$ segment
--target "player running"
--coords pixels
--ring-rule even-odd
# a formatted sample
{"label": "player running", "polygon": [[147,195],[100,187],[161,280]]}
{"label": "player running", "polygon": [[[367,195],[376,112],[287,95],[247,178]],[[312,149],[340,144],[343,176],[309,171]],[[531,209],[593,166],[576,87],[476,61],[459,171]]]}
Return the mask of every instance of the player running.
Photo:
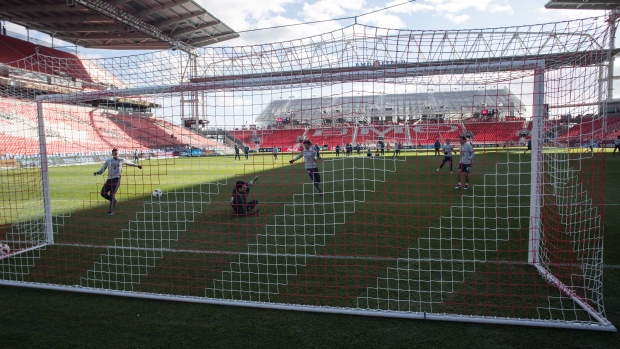
{"label": "player running", "polygon": [[94,173],[95,176],[100,175],[108,168],[108,178],[101,191],[101,196],[110,202],[109,210],[106,215],[110,216],[113,215],[115,206],[117,202],[115,195],[120,185],[120,181],[122,172],[122,167],[124,164],[142,169],[142,166],[136,164],[123,158],[118,158],[118,149],[112,149],[112,155],[113,157],[105,161],[105,162],[100,170]]}
{"label": "player running", "polygon": [[258,200],[247,201],[247,198],[254,183],[258,180],[259,176],[255,176],[253,181],[247,182],[241,181],[237,181],[234,188],[232,192],[231,201],[231,206],[237,215],[247,215],[245,216],[259,215],[259,211],[253,212],[252,211],[258,204]]}
{"label": "player running", "polygon": [[442,167],[448,162],[449,162],[450,166],[450,172],[452,175],[453,171],[453,164],[452,153],[455,152],[454,147],[450,144],[450,140],[448,139],[447,139],[445,144],[443,145],[442,150],[444,154],[444,157],[442,162],[439,168],[437,168],[437,172],[439,172]]}
{"label": "player running", "polygon": [[319,159],[316,152],[312,147],[312,142],[306,139],[303,143],[304,148],[301,153],[293,159],[288,162],[292,164],[297,160],[303,157],[306,170],[308,174],[313,181],[313,185],[317,190],[319,195],[323,197],[323,193],[320,189],[319,185],[320,181],[320,177],[319,170],[316,163],[316,160]]}
{"label": "player running", "polygon": [[465,136],[461,136],[459,140],[461,145],[460,150],[460,162],[457,174],[458,184],[455,188],[457,190],[462,188],[462,178],[464,175],[466,183],[463,189],[466,190],[469,188],[469,175],[471,171],[472,164],[473,158],[475,154],[474,150],[471,144],[467,143],[467,139]]}

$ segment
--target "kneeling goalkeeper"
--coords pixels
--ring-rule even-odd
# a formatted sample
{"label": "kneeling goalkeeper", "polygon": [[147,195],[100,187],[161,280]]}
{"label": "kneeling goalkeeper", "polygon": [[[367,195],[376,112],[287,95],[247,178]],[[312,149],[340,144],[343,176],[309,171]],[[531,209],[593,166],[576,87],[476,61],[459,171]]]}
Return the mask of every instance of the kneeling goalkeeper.
{"label": "kneeling goalkeeper", "polygon": [[254,182],[258,180],[259,176],[255,176],[253,181],[247,182],[241,181],[237,181],[234,188],[232,192],[231,201],[231,206],[234,211],[236,215],[244,215],[248,216],[253,215],[258,215],[260,211],[252,212],[252,211],[258,204],[258,200],[247,201],[247,196],[249,195],[251,187],[253,186]]}

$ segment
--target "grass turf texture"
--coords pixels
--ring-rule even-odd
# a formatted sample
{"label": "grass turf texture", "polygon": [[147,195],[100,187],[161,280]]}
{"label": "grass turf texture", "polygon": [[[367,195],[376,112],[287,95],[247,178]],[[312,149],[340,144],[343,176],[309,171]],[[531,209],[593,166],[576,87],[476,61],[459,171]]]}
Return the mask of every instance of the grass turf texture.
{"label": "grass turf texture", "polygon": [[[83,282],[85,269],[90,269],[104,251],[99,247],[72,247],[65,244],[87,244],[99,246],[118,245],[123,248],[127,242],[140,241],[139,237],[123,239],[122,230],[133,224],[143,224],[142,231],[172,231],[179,232],[178,239],[165,248],[180,250],[212,250],[232,252],[253,252],[247,245],[257,241],[257,227],[261,227],[273,220],[282,219],[285,224],[288,218],[275,216],[282,213],[300,191],[312,192],[308,180],[300,165],[280,167],[272,164],[271,158],[258,156],[247,162],[233,162],[230,158],[198,159],[168,159],[154,166],[146,166],[143,173],[136,171],[137,176],[132,186],[131,168],[126,174],[121,192],[123,198],[119,206],[119,214],[113,217],[114,222],[123,222],[120,229],[101,228],[107,222],[101,217],[105,210],[97,196],[101,181],[94,183],[90,166],[56,168],[52,170],[52,178],[67,176],[67,180],[51,179],[53,184],[68,183],[65,190],[54,190],[54,201],[65,202],[64,213],[77,209],[71,216],[57,222],[59,226],[56,241],[66,245],[48,248],[43,254],[27,280],[52,282],[71,285]],[[408,158],[406,163],[396,163],[396,173],[386,173],[385,183],[375,183],[378,189],[373,193],[366,193],[363,203],[353,203],[352,195],[361,195],[360,187],[347,186],[345,181],[342,188],[326,188],[326,191],[342,192],[343,196],[332,201],[350,203],[327,207],[315,204],[316,197],[306,193],[304,199],[312,202],[317,211],[316,215],[307,216],[309,222],[294,222],[307,224],[303,231],[324,223],[332,227],[331,221],[343,218],[335,215],[325,217],[319,214],[326,212],[349,212],[346,225],[337,225],[334,231],[323,235],[322,240],[302,243],[286,241],[287,237],[278,236],[277,232],[264,234],[266,240],[272,239],[271,245],[285,246],[283,251],[264,251],[269,252],[291,253],[285,249],[293,247],[298,254],[300,248],[313,250],[306,255],[318,254],[328,256],[347,255],[361,258],[351,260],[307,257],[302,263],[289,256],[290,264],[299,266],[296,274],[288,280],[286,286],[276,278],[270,277],[261,284],[256,280],[244,279],[246,270],[229,274],[230,281],[235,281],[241,286],[229,287],[227,296],[237,299],[300,303],[318,305],[355,306],[357,299],[377,277],[382,276],[388,266],[398,269],[398,262],[393,258],[406,256],[419,241],[426,241],[433,245],[427,249],[416,249],[418,253],[424,251],[430,254],[434,251],[450,249],[443,245],[446,239],[428,239],[428,228],[436,225],[454,203],[461,200],[452,189],[454,177],[444,174],[438,177],[435,172],[438,158],[421,156]],[[165,329],[170,336],[157,336],[157,343],[173,343],[172,339],[177,338],[175,347],[185,343],[177,333],[191,333],[190,328],[194,328],[194,332],[209,333],[210,343],[216,346],[240,344],[246,341],[256,343],[256,336],[252,336],[253,331],[267,330],[272,323],[275,331],[267,337],[279,337],[269,343],[263,342],[264,346],[285,346],[289,343],[309,344],[313,346],[324,346],[324,341],[313,336],[340,337],[341,343],[360,346],[383,345],[389,343],[410,343],[413,339],[419,344],[421,340],[431,346],[464,346],[464,342],[443,341],[435,336],[448,339],[460,331],[471,333],[471,344],[486,343],[490,346],[507,345],[538,335],[541,344],[546,342],[548,332],[557,333],[558,343],[586,344],[583,338],[596,338],[595,346],[609,347],[605,344],[619,338],[615,335],[579,332],[571,341],[564,342],[566,331],[456,324],[427,323],[416,321],[377,319],[311,314],[303,314],[187,304],[174,304],[151,301],[131,300],[20,289],[2,287],[2,304],[15,304],[15,307],[4,308],[1,321],[4,329],[8,325],[16,334],[21,333],[21,340],[31,340],[23,336],[25,326],[18,326],[19,320],[12,320],[7,324],[3,323],[10,318],[15,319],[24,308],[16,305],[27,303],[32,310],[31,316],[38,312],[44,313],[39,318],[44,319],[46,314],[51,318],[56,318],[55,311],[48,309],[37,309],[34,302],[27,300],[28,296],[59,299],[60,313],[72,314],[62,302],[71,304],[68,309],[93,308],[91,315],[80,316],[85,327],[88,323],[97,328],[105,327],[105,320],[99,325],[99,319],[107,318],[109,322],[114,322],[114,316],[130,317],[127,334],[114,346],[138,346],[149,341],[139,335],[159,325],[165,327],[166,319],[178,325],[176,334],[170,327]],[[239,259],[235,255],[220,254],[216,256],[186,252],[167,252],[165,256],[145,255],[135,256],[131,258],[151,259],[152,264],[138,264],[138,270],[131,271],[131,275],[148,275],[140,278],[140,283],[128,283],[117,280],[103,284],[85,284],[89,286],[103,286],[115,289],[131,289],[139,291],[185,294],[192,291],[198,296],[203,296],[208,283],[195,283],[194,279],[211,280],[221,276],[231,263]],[[439,311],[460,311],[497,313],[509,316],[533,316],[519,313],[520,308],[502,304],[511,297],[500,295],[506,291],[499,289],[485,291],[499,296],[467,301],[467,295],[475,294],[480,285],[493,286],[488,279],[488,275],[502,275],[506,270],[506,266],[491,265],[485,266],[484,272],[475,274],[470,283],[458,283],[456,290],[445,290],[429,288],[429,295],[442,296],[448,291],[454,291],[450,302],[443,302]],[[251,195],[260,199],[265,216],[244,218],[240,224],[238,216],[231,219],[227,202],[231,184],[236,178],[228,180],[229,185],[204,188],[206,182],[216,182],[224,184],[224,179],[232,173],[245,174],[238,178],[249,179],[256,170],[262,177]],[[137,223],[130,223],[130,219],[139,216],[150,204],[151,198],[142,196],[156,186],[168,194],[172,192],[181,193],[184,202],[194,201],[190,208],[175,208],[171,211],[184,213],[182,219],[153,219],[137,219]],[[519,239],[508,240],[494,247],[477,246],[478,240],[485,242],[490,239],[481,238],[470,241],[461,238],[460,243],[469,243],[473,253],[465,257],[473,258],[475,253],[491,253],[486,258],[504,259],[511,253],[523,250],[523,242]],[[618,293],[613,293],[617,288],[618,270],[606,269],[606,304],[610,320],[618,319]],[[607,264],[618,264],[617,244],[618,240],[613,228],[620,225],[612,214],[606,216],[607,227],[605,260]],[[491,173],[495,171],[495,164],[507,160],[504,153],[490,152],[477,159],[479,173]],[[531,289],[518,290],[512,289],[512,293],[531,292],[542,292],[541,296],[548,295],[549,289],[543,288],[544,284],[533,279],[530,272],[511,272],[523,278],[520,282]],[[52,335],[52,331],[45,330],[52,342],[84,346],[97,346],[96,340],[89,342],[89,338],[75,335],[75,342]],[[414,307],[423,307],[424,302],[409,302],[404,305],[398,302],[385,302],[372,305],[384,309],[395,309],[419,310]],[[324,178],[332,172],[346,178],[353,178],[355,173],[326,162],[320,165]],[[612,203],[620,190],[609,182],[607,193],[607,202]],[[506,339],[488,339],[487,329],[501,333],[512,333]],[[613,165],[617,158],[608,157],[608,178],[618,177]],[[200,324],[189,324],[193,320],[185,314],[203,314],[209,313]],[[498,206],[512,207],[509,216],[520,217],[524,214],[513,210],[520,210],[509,203],[497,202]],[[176,225],[170,229],[171,221],[188,221],[182,229]],[[374,333],[383,340],[371,339],[360,334]],[[242,337],[231,335],[230,328],[237,328]],[[215,193],[218,187],[220,194],[213,194],[206,201],[204,192]],[[102,310],[99,302],[111,303],[106,311]],[[334,186],[339,185],[335,174],[329,181]],[[479,309],[474,305],[479,303],[494,309]],[[383,259],[368,259],[367,256],[391,257]],[[269,256],[261,261],[257,261],[256,266],[269,261]],[[443,270],[443,265],[435,265],[431,270]],[[405,292],[397,287],[391,287],[392,292]],[[175,316],[161,316],[162,311],[168,314],[171,310]],[[270,289],[273,285],[279,286],[280,293]],[[173,182],[165,182],[164,178],[179,178]],[[141,319],[132,319],[134,314],[142,313]],[[333,286],[321,287],[327,280]],[[254,321],[240,321],[240,317],[252,319]],[[474,182],[480,183],[482,176],[477,176]],[[512,256],[511,260],[523,260],[523,256],[516,258]],[[358,173],[360,167],[371,168],[357,163]],[[406,202],[406,204],[385,204],[394,202]],[[377,298],[385,299],[390,297],[384,294]],[[144,247],[155,247],[151,244],[145,242]],[[66,204],[77,205],[69,210]],[[278,275],[286,274],[287,270],[281,270]],[[189,338],[201,338],[194,333]],[[327,324],[334,324],[328,331]],[[525,177],[519,179],[527,184]],[[153,222],[147,227],[145,221]],[[56,196],[60,191],[64,197]],[[195,198],[197,192],[204,193]],[[155,320],[152,314],[159,314]],[[491,197],[496,193],[486,193]],[[255,243],[257,250],[261,244]],[[343,322],[348,331],[343,330]],[[114,242],[121,239],[120,245]],[[351,210],[355,204],[355,213]],[[160,224],[166,224],[165,230]],[[26,295],[20,302],[21,295]],[[371,174],[365,173],[367,179]],[[242,267],[253,267],[249,264]],[[467,266],[456,266],[463,269]],[[256,220],[248,223],[251,218]],[[350,159],[344,161],[359,161]],[[199,211],[195,206],[201,206]],[[487,212],[489,216],[495,213]],[[300,237],[298,233],[292,236]],[[205,268],[205,262],[210,266]]]}

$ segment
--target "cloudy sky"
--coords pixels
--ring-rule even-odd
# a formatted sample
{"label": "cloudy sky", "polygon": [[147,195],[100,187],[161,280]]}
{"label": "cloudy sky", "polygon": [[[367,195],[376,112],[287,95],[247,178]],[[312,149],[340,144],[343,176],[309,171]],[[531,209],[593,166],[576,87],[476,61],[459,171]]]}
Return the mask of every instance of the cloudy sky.
{"label": "cloudy sky", "polygon": [[[260,44],[297,39],[328,32],[352,25],[356,21],[352,17],[357,16],[357,23],[386,28],[422,30],[443,30],[504,27],[552,22],[605,15],[602,11],[545,10],[544,5],[548,0],[419,0],[408,2],[404,0],[285,0],[195,0],[211,13],[236,31],[241,33],[242,37],[222,43],[217,46],[241,46],[251,44]],[[228,102],[218,101],[215,105],[231,105],[242,110],[219,113],[224,117],[229,114],[242,115],[234,124],[252,123],[254,117],[260,113],[264,104],[273,99],[283,97],[270,95],[263,97],[258,93],[259,103],[250,97]],[[126,56],[144,51],[87,50],[80,48],[79,53],[88,58],[94,58]],[[297,99],[316,93],[301,90],[293,93]],[[253,31],[258,28],[266,28],[291,24],[300,25],[277,29]],[[524,84],[518,88],[524,90],[512,92],[525,94],[531,86]],[[341,20],[309,24],[302,23],[321,21],[337,18],[349,18]],[[8,25],[9,30],[25,32],[23,28]],[[396,89],[404,86],[391,86],[391,93],[404,92]],[[36,36],[49,42],[50,37],[43,35]],[[386,10],[363,15],[386,7],[392,7]],[[367,93],[364,86],[359,92]],[[221,99],[233,97],[215,96]],[[180,113],[175,109],[175,116]]]}
{"label": "cloudy sky", "polygon": [[[497,27],[541,23],[603,15],[602,11],[545,10],[544,5],[548,0],[417,0],[396,7],[357,18],[358,23],[386,28],[407,29],[457,29]],[[200,4],[235,30],[239,31],[347,17],[357,16],[383,8],[407,2],[407,0],[395,0],[391,1],[379,0],[320,0],[316,1],[292,0],[262,0],[258,1],[236,0],[197,0]],[[232,45],[240,45],[250,43],[263,43],[304,37],[337,29],[354,23],[353,19],[344,20],[291,27],[280,29],[243,33],[241,38],[228,42]]]}
{"label": "cloudy sky", "polygon": [[[233,29],[242,33],[240,38],[222,43],[222,46],[239,46],[248,44],[267,43],[300,38],[335,30],[355,23],[352,18],[342,20],[294,26],[278,29],[244,32],[248,30],[358,16],[358,23],[386,28],[423,30],[485,28],[542,23],[604,15],[603,11],[545,10],[544,5],[548,0],[416,0],[407,3],[407,0],[261,0],[254,1],[242,0],[195,0],[202,6]],[[88,57],[99,57],[124,56],[138,52],[79,49],[82,54]],[[8,24],[8,29],[20,33],[26,33],[23,28]],[[405,4],[364,16],[360,15],[402,3]],[[35,37],[50,41],[49,36],[32,34]]]}

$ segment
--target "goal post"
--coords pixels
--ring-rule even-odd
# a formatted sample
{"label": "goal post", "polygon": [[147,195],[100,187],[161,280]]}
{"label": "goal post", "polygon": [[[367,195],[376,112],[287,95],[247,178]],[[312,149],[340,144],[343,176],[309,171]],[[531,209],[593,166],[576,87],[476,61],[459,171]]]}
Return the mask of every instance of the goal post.
{"label": "goal post", "polygon": [[531,142],[532,146],[531,151],[531,177],[530,200],[530,227],[528,257],[528,263],[536,266],[539,262],[538,256],[540,245],[540,236],[541,232],[540,227],[541,212],[540,208],[541,202],[542,169],[542,155],[544,148],[542,136],[544,120],[543,117],[543,109],[545,104],[544,97],[544,73],[545,69],[544,65],[544,61],[540,61],[534,73],[533,111],[532,120]]}
{"label": "goal post", "polygon": [[5,209],[0,216],[0,241],[12,249],[0,258],[0,284],[163,300],[388,317],[616,331],[605,315],[603,291],[604,181],[605,142],[620,129],[620,117],[603,108],[608,89],[599,70],[618,52],[610,46],[608,22],[592,18],[565,22],[507,28],[452,31],[395,30],[356,25],[320,35],[276,43],[199,49],[196,56],[171,50],[127,57],[91,59],[37,54],[1,67],[9,72],[0,78],[0,144],[6,151],[0,160],[0,191]]}
{"label": "goal post", "polygon": [[39,154],[41,170],[41,177],[42,193],[44,212],[44,233],[46,237],[46,244],[53,244],[54,238],[53,225],[52,218],[51,197],[49,177],[48,154],[46,145],[45,126],[42,103],[37,101],[37,119],[38,125],[40,153]]}

